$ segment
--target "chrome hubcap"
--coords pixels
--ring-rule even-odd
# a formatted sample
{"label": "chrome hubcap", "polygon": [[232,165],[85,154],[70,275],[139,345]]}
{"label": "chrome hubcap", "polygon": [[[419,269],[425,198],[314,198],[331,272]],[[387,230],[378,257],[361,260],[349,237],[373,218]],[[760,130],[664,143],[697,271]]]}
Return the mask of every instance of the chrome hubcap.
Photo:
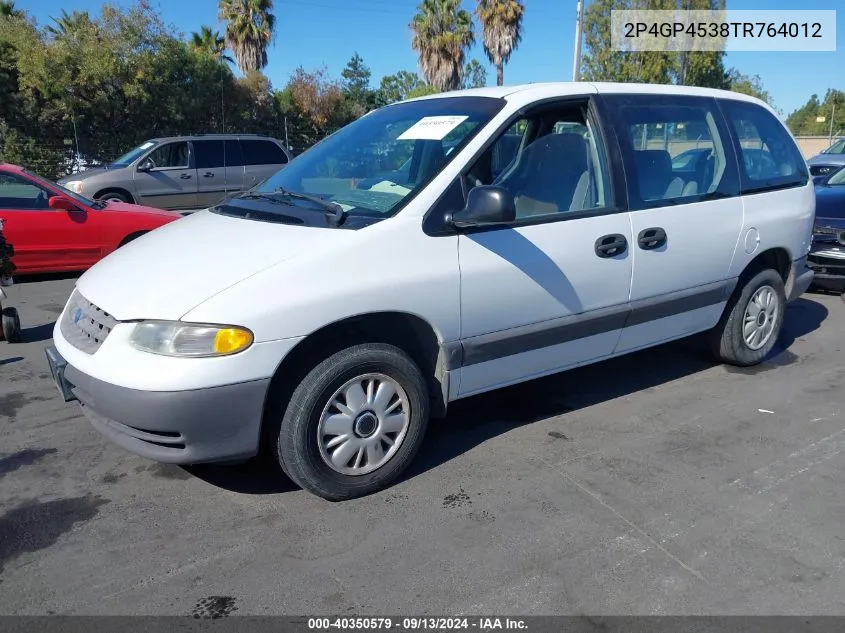
{"label": "chrome hubcap", "polygon": [[777,317],[779,299],[773,288],[767,285],[759,288],[752,296],[746,308],[743,325],[743,338],[750,349],[756,351],[765,346],[774,333]]}
{"label": "chrome hubcap", "polygon": [[362,475],[372,472],[385,464],[395,455],[406,436],[410,418],[410,407],[407,395],[398,382],[383,374],[374,373],[355,377],[336,390],[321,413],[317,431],[320,454],[326,464],[337,472],[348,475]]}

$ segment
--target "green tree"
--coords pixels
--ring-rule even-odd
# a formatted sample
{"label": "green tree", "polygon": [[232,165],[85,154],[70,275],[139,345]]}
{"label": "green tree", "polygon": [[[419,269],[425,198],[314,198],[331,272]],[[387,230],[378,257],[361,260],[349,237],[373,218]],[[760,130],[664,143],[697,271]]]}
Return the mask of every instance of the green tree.
{"label": "green tree", "polygon": [[23,17],[23,12],[15,8],[15,0],[0,0],[0,17],[4,16],[7,17]]}
{"label": "green tree", "polygon": [[460,6],[460,0],[423,0],[410,25],[413,32],[412,49],[418,53],[420,66],[429,84],[440,91],[457,90],[461,85],[466,51],[474,42],[472,16]]}
{"label": "green tree", "polygon": [[487,86],[487,70],[475,59],[472,60],[466,64],[463,74],[463,88],[479,88]]}
{"label": "green tree", "polygon": [[208,55],[215,59],[223,62],[234,63],[233,59],[225,53],[226,49],[225,37],[215,30],[208,26],[202,25],[200,32],[193,32],[189,42],[192,48],[199,53]]}
{"label": "green tree", "polygon": [[[845,92],[839,90],[827,89],[824,99],[820,100],[818,95],[812,95],[806,104],[793,112],[787,117],[786,122],[795,135],[827,136],[831,131],[835,134],[840,134],[845,128]],[[819,117],[824,117],[824,121],[818,121]]]}
{"label": "green tree", "polygon": [[346,105],[352,118],[360,117],[375,106],[375,93],[370,89],[371,71],[356,51],[341,73],[342,81],[342,86],[345,96]]}
{"label": "green tree", "polygon": [[411,98],[412,94],[417,96],[420,91],[426,89],[428,84],[416,74],[408,71],[403,70],[391,75],[382,77],[380,84],[375,96],[377,106],[381,106]]}
{"label": "green tree", "polygon": [[69,14],[62,8],[60,17],[56,18],[51,18],[54,24],[46,27],[47,32],[54,37],[73,37],[75,34],[88,28],[91,23],[90,17],[88,11],[74,11]]}
{"label": "green tree", "polygon": [[759,75],[748,76],[735,69],[731,69],[728,74],[728,89],[740,93],[752,96],[772,105],[772,100],[770,95],[763,86],[762,80]]}
{"label": "green tree", "polygon": [[522,24],[525,7],[520,0],[479,0],[475,11],[481,23],[483,44],[484,50],[497,72],[497,85],[502,86],[504,82],[503,68],[508,62],[512,53],[516,50],[522,38]]}
{"label": "green tree", "polygon": [[267,50],[274,37],[275,27],[275,17],[272,12],[273,0],[219,0],[219,19],[226,23],[225,36],[227,47],[233,51],[238,68],[245,74],[252,70],[260,71],[268,64]]}

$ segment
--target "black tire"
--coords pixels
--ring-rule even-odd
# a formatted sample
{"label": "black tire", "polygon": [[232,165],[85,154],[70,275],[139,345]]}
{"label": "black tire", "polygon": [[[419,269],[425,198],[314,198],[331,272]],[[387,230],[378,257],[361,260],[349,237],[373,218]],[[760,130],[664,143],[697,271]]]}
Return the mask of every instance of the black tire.
{"label": "black tire", "polygon": [[[410,464],[421,446],[428,423],[429,409],[429,395],[425,378],[413,360],[399,348],[385,344],[368,343],[350,347],[332,355],[309,372],[295,390],[283,411],[274,446],[276,456],[283,471],[301,488],[330,501],[339,501],[363,496],[389,487]],[[367,374],[381,374],[396,382],[404,392],[410,409],[407,413],[408,422],[404,436],[395,452],[383,465],[365,474],[344,474],[329,466],[321,454],[318,432],[321,415],[336,391],[349,381]]]}
{"label": "black tire", "polygon": [[10,343],[19,343],[21,340],[21,333],[20,320],[18,312],[15,308],[10,307],[2,309],[2,330],[5,340]]}
{"label": "black tire", "polygon": [[101,194],[96,198],[103,201],[112,200],[127,203],[133,203],[132,199],[126,194],[118,192],[108,191]]}
{"label": "black tire", "polygon": [[[737,288],[728,303],[719,324],[710,332],[710,343],[713,353],[722,362],[738,366],[751,366],[759,363],[771,352],[777,341],[783,323],[786,303],[784,284],[780,275],[772,269],[765,269],[744,280],[740,279],[741,286]],[[773,311],[774,326],[767,340],[758,349],[754,349],[746,340],[743,334],[745,315],[750,302],[757,292],[767,286],[772,289],[777,300],[777,305]]]}
{"label": "black tire", "polygon": [[122,242],[119,244],[118,248],[122,247],[140,237],[147,232],[139,232],[134,234],[131,234],[124,238]]}

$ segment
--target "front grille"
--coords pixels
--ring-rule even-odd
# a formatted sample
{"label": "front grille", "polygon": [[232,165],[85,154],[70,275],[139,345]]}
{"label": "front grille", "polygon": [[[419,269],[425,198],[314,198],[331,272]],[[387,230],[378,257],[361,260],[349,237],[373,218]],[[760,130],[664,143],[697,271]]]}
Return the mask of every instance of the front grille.
{"label": "front grille", "polygon": [[111,332],[118,322],[115,318],[83,297],[78,291],[74,290],[69,300],[60,324],[60,330],[65,339],[72,345],[83,352],[90,354],[96,352]]}
{"label": "front grille", "polygon": [[837,167],[830,165],[814,165],[810,167],[810,172],[812,176],[824,176],[830,174]]}

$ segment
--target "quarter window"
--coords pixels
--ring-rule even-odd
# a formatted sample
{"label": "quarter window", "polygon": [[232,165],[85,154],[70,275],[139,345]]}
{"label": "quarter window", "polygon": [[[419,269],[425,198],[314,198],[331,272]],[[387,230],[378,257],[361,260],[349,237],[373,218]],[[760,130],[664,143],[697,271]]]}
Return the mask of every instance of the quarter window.
{"label": "quarter window", "polygon": [[187,168],[189,154],[187,142],[173,142],[161,146],[152,151],[147,158],[152,161],[154,169],[183,168]]}
{"label": "quarter window", "polygon": [[283,150],[276,144],[270,141],[241,139],[241,144],[245,165],[274,165],[287,163],[287,157]]}
{"label": "quarter window", "polygon": [[595,210],[609,206],[609,187],[607,163],[582,104],[541,108],[514,122],[479,158],[467,174],[468,186],[493,185],[506,189],[514,196],[518,220]]}
{"label": "quarter window", "polygon": [[0,174],[0,208],[14,210],[50,210],[48,200],[51,195],[49,191],[38,186],[20,177],[10,174]]}
{"label": "quarter window", "polygon": [[750,193],[786,187],[803,186],[808,182],[808,174],[806,164],[796,145],[784,127],[775,116],[760,106],[751,103],[725,100],[722,104],[736,139],[743,193]]}

